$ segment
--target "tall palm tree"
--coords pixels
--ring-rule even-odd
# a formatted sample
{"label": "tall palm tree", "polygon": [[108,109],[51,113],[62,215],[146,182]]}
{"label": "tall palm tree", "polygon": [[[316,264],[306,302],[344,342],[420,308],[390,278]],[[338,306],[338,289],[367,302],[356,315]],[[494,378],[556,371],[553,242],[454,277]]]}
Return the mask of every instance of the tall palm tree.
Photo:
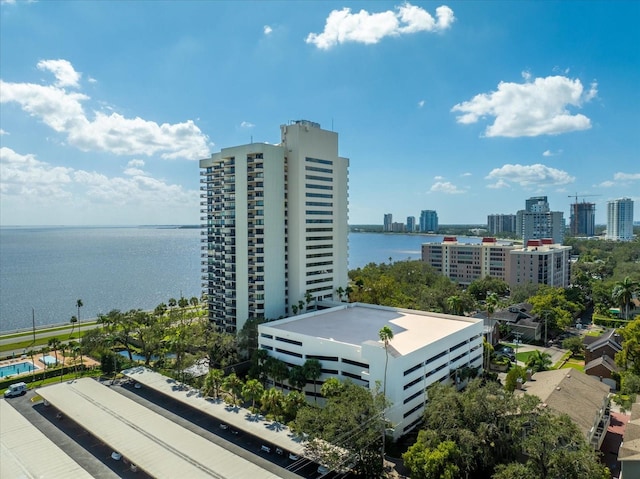
{"label": "tall palm tree", "polygon": [[320,378],[322,371],[322,366],[319,360],[311,358],[313,359],[307,359],[304,364],[303,367],[306,378],[313,381],[314,387],[314,402],[317,402],[316,380]]}
{"label": "tall palm tree", "polygon": [[627,275],[623,280],[616,283],[612,292],[612,298],[615,303],[620,306],[620,308],[625,310],[625,319],[629,320],[629,307],[634,295],[640,288],[640,282],[634,281]]}
{"label": "tall palm tree", "polygon": [[81,299],[77,299],[76,304],[77,309],[78,329],[78,340],[80,344],[80,361],[83,366],[82,349],[82,339],[80,331],[81,322],[80,309],[84,306],[82,301]]}
{"label": "tall palm tree", "polygon": [[486,308],[489,328],[489,342],[493,347],[494,339],[493,335],[494,329],[494,325],[492,322],[491,317],[495,311],[495,309],[498,303],[498,298],[496,293],[487,293],[485,304]]}
{"label": "tall palm tree", "polygon": [[265,391],[261,398],[261,404],[263,409],[266,414],[270,414],[274,417],[277,422],[280,417],[283,409],[284,396],[282,392],[274,388],[272,388]]}
{"label": "tall palm tree", "polygon": [[342,299],[345,293],[345,289],[341,286],[336,289],[336,293],[338,294],[339,300],[341,303],[342,301]]}
{"label": "tall palm tree", "polygon": [[220,389],[224,379],[224,371],[220,369],[211,369],[205,379],[204,387],[204,391],[205,395],[210,395],[213,391],[214,398],[218,400]]}
{"label": "tall palm tree", "polygon": [[237,405],[237,397],[239,393],[242,389],[243,383],[241,379],[237,376],[235,372],[233,372],[223,379],[223,387],[232,395],[233,405]]}
{"label": "tall palm tree", "polygon": [[390,327],[385,325],[379,331],[379,336],[380,340],[384,343],[385,355],[385,364],[384,375],[383,390],[383,394],[386,395],[387,365],[388,367],[388,349],[389,341],[393,339],[394,334]]}
{"label": "tall palm tree", "polygon": [[48,345],[49,349],[54,352],[53,353],[55,358],[55,362],[56,366],[57,366],[59,362],[57,356],[57,352],[60,347],[61,343],[61,342],[57,337],[53,337],[48,340]]}
{"label": "tall palm tree", "polygon": [[70,339],[73,335],[73,331],[74,333],[75,326],[78,321],[78,320],[77,316],[73,316],[70,318],[70,322],[72,325],[72,329],[70,334],[69,337]]}
{"label": "tall palm tree", "polygon": [[255,412],[255,404],[256,400],[260,400],[265,391],[263,385],[259,380],[255,379],[249,379],[242,388],[242,394],[245,400],[251,400],[251,410]]}

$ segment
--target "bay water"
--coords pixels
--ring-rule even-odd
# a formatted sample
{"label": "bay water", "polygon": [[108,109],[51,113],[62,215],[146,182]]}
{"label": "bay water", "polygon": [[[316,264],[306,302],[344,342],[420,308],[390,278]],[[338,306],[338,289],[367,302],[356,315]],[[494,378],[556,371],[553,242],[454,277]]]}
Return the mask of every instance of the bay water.
{"label": "bay water", "polygon": [[[78,314],[76,303],[80,298],[84,305],[80,310],[81,320],[94,318],[111,310],[150,309],[172,298],[201,296],[201,236],[198,228],[189,228],[148,226],[142,227],[0,227],[0,332],[32,328],[32,317],[37,327],[56,324],[68,324],[71,317]],[[422,243],[442,240],[442,236],[369,233],[349,233],[349,268],[354,269],[368,264],[420,258]],[[480,241],[468,237],[469,242]]]}

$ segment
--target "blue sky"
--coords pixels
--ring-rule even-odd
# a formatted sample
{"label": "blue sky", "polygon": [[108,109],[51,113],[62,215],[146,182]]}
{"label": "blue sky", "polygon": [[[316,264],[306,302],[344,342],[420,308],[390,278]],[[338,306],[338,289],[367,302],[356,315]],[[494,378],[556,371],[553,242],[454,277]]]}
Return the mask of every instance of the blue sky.
{"label": "blue sky", "polygon": [[627,196],[636,200],[635,219],[640,213],[640,2],[510,2],[334,2],[330,1],[36,2],[1,0],[0,15],[0,225],[199,224],[199,173],[197,160],[223,148],[255,141],[278,142],[280,125],[296,119],[309,119],[340,133],[340,154],[350,158],[350,224],[381,224],[384,212],[401,222],[425,209],[436,209],[441,223],[484,223],[488,213],[515,213],[531,195],[548,195],[551,209],[563,211],[568,222],[570,195],[599,195],[585,198],[597,204],[597,223],[606,222],[606,200]]}

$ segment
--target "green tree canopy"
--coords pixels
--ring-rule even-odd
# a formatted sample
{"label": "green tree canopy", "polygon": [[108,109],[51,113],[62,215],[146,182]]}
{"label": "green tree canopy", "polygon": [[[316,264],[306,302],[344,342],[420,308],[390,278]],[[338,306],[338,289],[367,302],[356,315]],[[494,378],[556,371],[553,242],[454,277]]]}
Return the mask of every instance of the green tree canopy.
{"label": "green tree canopy", "polygon": [[[307,433],[310,439],[305,448],[308,456],[332,469],[340,470],[351,463],[362,477],[379,477],[382,464],[380,453],[381,447],[381,432],[384,426],[382,412],[385,400],[381,393],[377,391],[372,392],[347,380],[338,391],[336,387],[327,398],[326,405],[322,408],[312,405],[305,406],[300,409],[293,424],[294,431]],[[313,441],[318,438],[322,441]]]}

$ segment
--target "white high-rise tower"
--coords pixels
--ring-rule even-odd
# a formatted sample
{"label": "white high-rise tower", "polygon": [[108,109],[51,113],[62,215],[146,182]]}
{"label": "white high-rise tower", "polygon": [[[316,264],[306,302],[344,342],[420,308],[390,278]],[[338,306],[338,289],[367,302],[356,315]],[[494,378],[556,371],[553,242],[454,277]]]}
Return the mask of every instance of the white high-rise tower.
{"label": "white high-rise tower", "polygon": [[319,124],[303,120],[281,126],[281,143],[277,145],[258,143],[226,148],[200,161],[203,234],[203,289],[207,296],[209,319],[228,332],[237,332],[249,318],[277,319],[323,299],[337,299],[336,288],[348,286],[348,159],[338,156],[338,133],[321,129]]}
{"label": "white high-rise tower", "polygon": [[620,241],[629,241],[633,239],[633,210],[634,202],[629,198],[623,198],[614,200],[608,202],[607,207],[607,225],[606,238],[611,240]]}

